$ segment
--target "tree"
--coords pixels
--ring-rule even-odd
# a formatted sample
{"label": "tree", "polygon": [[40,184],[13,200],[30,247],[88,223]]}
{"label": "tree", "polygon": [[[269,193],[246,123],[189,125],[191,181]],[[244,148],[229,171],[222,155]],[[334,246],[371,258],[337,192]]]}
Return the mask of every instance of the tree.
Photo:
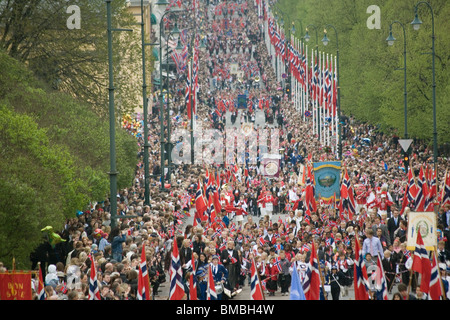
{"label": "tree", "polygon": [[[87,104],[81,103],[70,96],[50,89],[42,82],[35,79],[30,71],[21,64],[4,53],[0,52],[0,130],[0,222],[0,238],[3,244],[0,250],[0,259],[6,263],[16,258],[18,268],[27,268],[29,254],[42,239],[41,229],[49,225],[56,231],[62,230],[66,219],[74,217],[77,211],[83,211],[90,201],[102,201],[109,195],[109,123],[95,114]],[[118,127],[116,133],[117,167],[119,172],[118,179],[118,188],[128,187],[133,180],[138,148],[136,139]]]}
{"label": "tree", "polygon": [[[407,53],[408,128],[408,135],[432,143],[433,122],[432,117],[432,88],[431,55],[425,53],[431,53],[431,16],[429,10],[420,7],[419,14],[423,23],[419,31],[414,31],[410,24],[414,17],[414,6],[417,2],[402,0],[386,0],[378,3],[381,13],[381,29],[369,29],[365,24],[370,15],[366,11],[370,3],[362,1],[346,0],[333,1],[325,0],[279,0],[278,5],[293,18],[300,19],[304,27],[312,23],[318,27],[319,42],[322,35],[323,27],[327,24],[333,24],[338,31],[339,41],[340,63],[341,109],[344,115],[353,116],[358,120],[375,125],[387,133],[395,131],[404,132],[403,73],[397,69],[403,67],[403,32],[397,25],[393,25],[394,36],[397,40],[393,47],[389,47],[386,42],[391,21],[398,20],[406,26]],[[450,118],[448,89],[450,82],[450,74],[446,72],[449,62],[450,36],[447,31],[450,23],[446,18],[450,13],[450,4],[444,0],[433,0],[432,4],[435,18],[436,50],[436,99],[438,144],[450,142],[448,123]],[[328,30],[329,43],[326,48],[320,42],[318,50],[336,54],[335,39],[332,30]],[[315,45],[313,36],[309,45]],[[310,35],[314,32],[310,29]]]}
{"label": "tree", "polygon": [[[31,70],[40,78],[50,84],[53,88],[69,94],[91,104],[92,109],[101,116],[108,116],[108,96],[107,92],[108,80],[106,6],[104,0],[80,0],[75,3],[80,8],[81,18],[81,29],[68,29],[67,22],[71,15],[65,11],[70,4],[64,0],[39,0],[33,1],[7,0],[0,1],[0,25],[4,26],[0,31],[0,45],[10,56],[28,64]],[[137,70],[141,70],[140,53],[140,46],[132,45],[139,43],[140,34],[135,32],[114,33],[113,53],[116,94],[116,106],[118,114],[122,114],[132,111],[142,99],[140,89],[142,80],[135,76]],[[126,9],[125,0],[112,1],[113,21],[113,27],[131,27],[136,21]]]}

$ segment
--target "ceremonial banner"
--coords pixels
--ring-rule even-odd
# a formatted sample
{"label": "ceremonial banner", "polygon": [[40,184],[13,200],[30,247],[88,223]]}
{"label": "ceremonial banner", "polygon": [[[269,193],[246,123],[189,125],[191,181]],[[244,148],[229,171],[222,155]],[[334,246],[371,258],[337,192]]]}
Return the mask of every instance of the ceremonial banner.
{"label": "ceremonial banner", "polygon": [[432,212],[409,212],[408,217],[408,226],[407,249],[410,250],[414,250],[416,246],[417,236],[418,233],[417,230],[420,229],[421,236],[426,249],[432,251],[437,242],[436,233],[436,215]]}
{"label": "ceremonial banner", "polygon": [[10,272],[0,273],[0,300],[32,300],[31,277],[31,271],[22,271],[20,272]]}
{"label": "ceremonial banner", "polygon": [[279,176],[280,166],[280,157],[279,155],[275,155],[265,154],[261,162],[261,168],[260,168],[262,175],[266,177],[267,178],[272,178],[277,177]]}
{"label": "ceremonial banner", "polygon": [[331,200],[335,194],[337,199],[341,198],[340,197],[340,179],[341,161],[334,161],[332,162],[323,162],[313,163],[314,174],[315,190],[315,198],[318,199],[319,197],[325,200]]}
{"label": "ceremonial banner", "polygon": [[237,96],[237,105],[238,109],[247,109],[247,96],[244,94]]}

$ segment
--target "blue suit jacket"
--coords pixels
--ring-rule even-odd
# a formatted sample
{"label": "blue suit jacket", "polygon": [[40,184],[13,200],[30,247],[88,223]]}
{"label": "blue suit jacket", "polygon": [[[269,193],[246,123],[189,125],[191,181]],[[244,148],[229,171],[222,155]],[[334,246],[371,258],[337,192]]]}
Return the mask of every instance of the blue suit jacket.
{"label": "blue suit jacket", "polygon": [[219,264],[217,266],[217,270],[215,273],[214,270],[212,263],[211,265],[213,278],[216,283],[223,280],[226,281],[228,280],[228,271],[223,265]]}

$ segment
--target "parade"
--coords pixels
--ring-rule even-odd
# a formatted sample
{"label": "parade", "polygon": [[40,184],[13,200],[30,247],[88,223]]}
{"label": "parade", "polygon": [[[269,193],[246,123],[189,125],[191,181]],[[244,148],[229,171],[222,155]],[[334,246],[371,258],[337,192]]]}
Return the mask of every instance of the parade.
{"label": "parade", "polygon": [[[303,41],[285,35],[266,0],[195,0],[170,2],[168,9],[186,7],[176,26],[182,31],[178,43],[184,47],[180,54],[172,53],[174,79],[167,79],[169,92],[163,97],[157,85],[151,96],[151,110],[148,116],[148,141],[144,141],[144,119],[140,113],[121,116],[121,128],[135,137],[140,149],[133,184],[102,201],[94,201],[65,222],[63,230],[41,229],[46,240],[30,256],[32,274],[30,300],[398,300],[446,300],[450,298],[450,247],[449,243],[450,195],[450,160],[441,156],[433,163],[433,151],[417,141],[410,149],[408,163],[401,161],[404,154],[396,136],[390,135],[339,111],[336,55],[318,54]],[[206,317],[211,311],[206,307],[192,307],[187,304],[176,314],[194,314]],[[144,153],[147,142],[150,178],[146,184]],[[162,138],[171,141],[171,146],[162,151]],[[117,214],[111,214],[111,201],[117,202]],[[2,260],[2,272],[8,272]]]}

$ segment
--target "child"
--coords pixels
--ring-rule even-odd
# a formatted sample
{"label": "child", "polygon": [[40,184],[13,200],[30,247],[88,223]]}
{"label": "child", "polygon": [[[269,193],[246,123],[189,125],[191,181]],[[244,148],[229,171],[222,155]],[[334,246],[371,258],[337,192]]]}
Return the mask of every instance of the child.
{"label": "child", "polygon": [[280,260],[281,270],[279,277],[279,281],[281,289],[281,295],[283,296],[288,295],[289,289],[291,282],[291,275],[289,271],[289,268],[291,264],[289,260],[286,256],[285,250],[281,250],[279,256]]}
{"label": "child", "polygon": [[275,264],[276,257],[271,257],[268,264],[266,266],[267,285],[267,289],[269,293],[269,296],[274,296],[276,291],[277,291],[277,287],[278,275],[280,272]]}

